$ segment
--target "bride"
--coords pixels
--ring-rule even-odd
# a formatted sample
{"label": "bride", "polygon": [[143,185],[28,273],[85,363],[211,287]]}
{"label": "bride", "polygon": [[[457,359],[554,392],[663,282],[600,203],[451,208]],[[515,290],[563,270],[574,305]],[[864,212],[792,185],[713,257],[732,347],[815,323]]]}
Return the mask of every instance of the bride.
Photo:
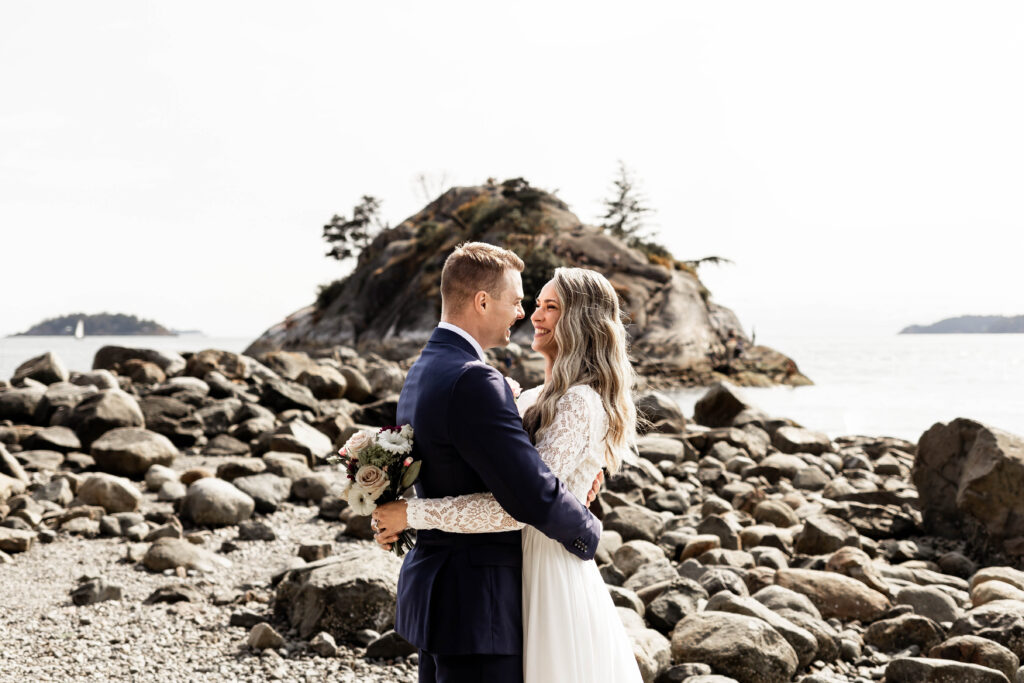
{"label": "bride", "polygon": [[[618,296],[606,277],[584,268],[558,268],[539,294],[531,321],[535,329],[532,347],[546,359],[545,384],[522,393],[517,403],[526,429],[545,463],[576,497],[585,502],[592,483],[603,467],[613,474],[629,451],[636,428],[636,413],[630,392],[634,377],[627,355],[626,332],[620,318]],[[388,531],[407,527],[469,533],[522,530],[523,588],[524,683],[638,682],[642,680],[628,637],[595,562],[578,559],[557,542],[508,516],[490,493],[483,493],[436,499],[415,498],[378,507],[374,515]],[[395,537],[378,539],[384,544]]]}

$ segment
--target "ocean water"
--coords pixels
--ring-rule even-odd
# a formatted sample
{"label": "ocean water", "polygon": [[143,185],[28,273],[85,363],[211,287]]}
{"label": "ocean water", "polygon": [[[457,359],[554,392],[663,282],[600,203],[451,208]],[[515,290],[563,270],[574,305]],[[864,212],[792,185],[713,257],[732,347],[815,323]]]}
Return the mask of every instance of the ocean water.
{"label": "ocean water", "polygon": [[101,347],[109,345],[181,352],[188,351],[199,351],[211,348],[241,353],[256,337],[211,337],[203,335],[159,336],[140,336],[89,336],[79,339],[69,336],[32,336],[0,337],[0,379],[9,380],[19,365],[28,359],[49,351],[55,352],[68,370],[86,371],[91,370],[94,356]]}
{"label": "ocean water", "polygon": [[[758,340],[789,355],[816,385],[805,387],[742,388],[741,393],[752,403],[773,416],[790,418],[833,437],[844,435],[892,436],[916,442],[922,433],[937,422],[947,422],[957,417],[968,417],[1024,437],[1024,334],[895,335],[857,336],[797,336]],[[704,390],[686,389],[672,393],[689,417]]]}
{"label": "ocean water", "polygon": [[[893,436],[914,441],[934,423],[964,416],[1024,436],[1024,334],[960,335],[790,336],[758,340],[793,357],[802,371],[816,383],[808,387],[741,388],[748,401],[774,416],[787,417],[832,436],[849,435]],[[212,347],[241,353],[253,339],[248,337],[209,337],[201,335],[145,337],[19,337],[0,338],[0,378],[8,379],[22,362],[47,350],[55,352],[70,370],[89,371],[95,351],[108,344],[178,351],[197,351]],[[672,393],[689,418],[698,399],[705,392],[701,389],[681,389]]]}

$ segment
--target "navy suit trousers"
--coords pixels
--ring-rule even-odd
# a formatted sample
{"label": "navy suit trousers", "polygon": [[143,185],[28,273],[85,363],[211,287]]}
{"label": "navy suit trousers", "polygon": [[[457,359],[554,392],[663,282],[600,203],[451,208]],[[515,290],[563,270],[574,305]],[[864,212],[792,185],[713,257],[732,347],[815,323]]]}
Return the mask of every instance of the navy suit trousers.
{"label": "navy suit trousers", "polygon": [[523,664],[521,655],[492,655],[488,654],[466,655],[433,655],[421,649],[419,653],[419,683],[523,683]]}

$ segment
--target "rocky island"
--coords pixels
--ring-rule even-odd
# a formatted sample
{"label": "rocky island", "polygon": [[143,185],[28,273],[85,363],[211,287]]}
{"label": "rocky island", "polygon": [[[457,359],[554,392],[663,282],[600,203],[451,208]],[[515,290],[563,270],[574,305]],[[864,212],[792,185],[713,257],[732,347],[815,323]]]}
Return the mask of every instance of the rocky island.
{"label": "rocky island", "polygon": [[1020,316],[962,316],[945,319],[930,325],[911,325],[901,330],[899,334],[975,334],[1024,333],[1024,315]]}
{"label": "rocky island", "polygon": [[[69,372],[51,352],[29,360],[0,388],[0,638],[4,645],[3,675],[15,680],[333,680],[342,683],[415,682],[417,653],[392,630],[399,561],[372,544],[368,518],[354,515],[343,498],[347,478],[325,461],[354,431],[393,423],[404,363],[339,344],[307,352],[272,350],[252,356],[211,349],[191,354],[108,346],[97,352],[92,372]],[[596,561],[630,637],[645,683],[777,683],[954,681],[1008,683],[1024,679],[1024,501],[1024,439],[965,418],[934,425],[916,443],[880,436],[830,437],[752,406],[732,384],[710,386],[690,417],[658,391],[645,390],[637,402],[653,425],[639,440],[640,461],[610,478],[592,507],[605,526]]]}
{"label": "rocky island", "polygon": [[177,333],[151,320],[141,319],[133,315],[103,313],[95,314],[74,313],[47,319],[33,326],[27,331],[8,336],[76,336],[76,328],[81,320],[83,335],[96,336],[163,335],[171,336]]}
{"label": "rocky island", "polygon": [[[522,282],[528,299],[536,294],[558,266],[581,266],[597,270],[608,278],[624,300],[636,369],[654,386],[708,385],[724,378],[738,385],[809,384],[792,359],[768,347],[753,345],[732,311],[715,302],[700,280],[693,262],[678,261],[662,248],[644,242],[637,249],[599,227],[583,224],[558,197],[518,179],[480,186],[451,188],[415,215],[379,235],[360,252],[354,272],[324,289],[317,302],[293,313],[258,337],[244,352],[253,356],[272,350],[316,352],[340,344],[398,361],[418,354],[440,317],[440,275],[445,258],[459,242],[476,240],[497,244],[517,252],[526,264]],[[512,331],[515,344],[507,353],[508,372],[527,387],[537,384],[544,368],[539,355],[528,349],[532,333],[527,319]]]}

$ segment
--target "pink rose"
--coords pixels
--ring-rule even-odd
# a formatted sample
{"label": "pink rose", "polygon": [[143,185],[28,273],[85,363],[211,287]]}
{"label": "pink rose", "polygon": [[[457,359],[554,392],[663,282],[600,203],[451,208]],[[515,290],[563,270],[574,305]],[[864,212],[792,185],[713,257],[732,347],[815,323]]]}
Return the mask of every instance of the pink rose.
{"label": "pink rose", "polygon": [[407,467],[411,466],[413,462],[413,458],[410,456],[403,461],[403,467]]}
{"label": "pink rose", "polygon": [[385,473],[381,468],[370,465],[365,465],[356,472],[355,483],[365,491],[371,500],[375,501],[390,483],[389,479]]}
{"label": "pink rose", "polygon": [[344,448],[349,456],[353,458],[358,458],[359,453],[369,446],[373,444],[374,440],[374,436],[368,432],[364,431],[360,431],[351,436],[345,444]]}
{"label": "pink rose", "polygon": [[521,386],[517,381],[510,377],[504,377],[511,388],[514,398],[518,399],[522,391]]}

